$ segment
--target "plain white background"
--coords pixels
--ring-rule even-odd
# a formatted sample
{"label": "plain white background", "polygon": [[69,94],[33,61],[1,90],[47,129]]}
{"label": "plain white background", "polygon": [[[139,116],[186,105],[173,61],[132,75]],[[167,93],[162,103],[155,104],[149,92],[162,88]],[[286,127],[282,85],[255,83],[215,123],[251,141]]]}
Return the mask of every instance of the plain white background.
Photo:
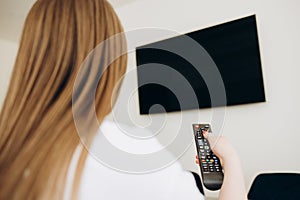
{"label": "plain white background", "polygon": [[[296,0],[289,0],[273,1],[269,0],[261,1],[257,0],[247,1],[234,0],[222,1],[184,0],[186,1],[172,0],[138,0],[116,8],[117,12],[122,20],[125,30],[130,30],[148,27],[154,27],[173,30],[183,34],[192,31],[253,14],[257,15],[258,30],[265,88],[267,102],[263,103],[235,106],[226,108],[226,114],[224,122],[223,133],[235,146],[241,158],[248,189],[256,174],[263,172],[300,172],[299,150],[300,140],[299,114],[300,110],[300,95],[299,91],[300,81],[299,77],[300,71],[299,49],[300,43],[300,15],[299,10],[300,2]],[[1,32],[0,45],[0,105],[2,104],[6,91],[18,44],[16,37],[10,37],[7,33],[10,29],[9,23],[1,23]],[[135,122],[143,124],[149,122],[149,118],[138,116],[138,110],[137,93],[129,103],[131,117]],[[180,160],[186,168],[195,171],[199,170],[194,162],[195,150],[192,145]],[[126,79],[122,91],[129,91],[136,88],[136,79]],[[200,110],[201,121],[210,121],[212,112],[210,109]],[[181,114],[191,122],[195,122],[194,116],[197,111],[188,111]],[[165,136],[158,137],[163,144],[176,130],[171,126]],[[134,55],[130,54],[129,59],[129,70],[136,68]],[[168,114],[168,120],[175,122],[180,117],[179,113]],[[118,120],[127,123],[128,119],[123,110],[118,116]],[[191,129],[186,130],[187,137],[192,137]],[[158,116],[154,118],[164,120],[165,116]],[[11,28],[12,32],[20,31],[20,27],[16,29]],[[1,22],[10,20],[1,18]],[[189,127],[189,123],[183,125]]]}

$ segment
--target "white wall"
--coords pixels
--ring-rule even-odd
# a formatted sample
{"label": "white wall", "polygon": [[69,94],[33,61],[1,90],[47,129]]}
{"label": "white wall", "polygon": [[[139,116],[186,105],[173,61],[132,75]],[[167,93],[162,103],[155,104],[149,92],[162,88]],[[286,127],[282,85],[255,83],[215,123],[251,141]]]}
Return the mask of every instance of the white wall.
{"label": "white wall", "polygon": [[[228,107],[226,111],[223,133],[233,143],[241,157],[248,188],[254,178],[259,172],[295,171],[300,172],[300,152],[298,148],[300,137],[299,117],[300,109],[300,94],[299,89],[300,81],[298,77],[300,73],[299,48],[300,44],[300,14],[298,10],[300,6],[300,2],[296,0],[274,1],[269,0],[263,1],[258,0],[246,1],[237,0],[219,1],[187,0],[183,1],[175,0],[141,0],[131,4],[117,9],[126,31],[148,27],[154,27],[173,30],[184,33],[256,13],[257,17],[262,63],[267,103],[262,103]],[[197,170],[194,162],[195,148],[191,147],[180,160],[187,169]],[[137,96],[131,106],[132,118],[142,124],[149,120],[138,116]],[[181,113],[190,121],[182,126],[190,127],[192,122],[198,121],[194,118],[196,111],[190,111]],[[203,110],[200,117],[201,121],[211,121],[211,110]],[[127,88],[136,88],[136,79],[125,80],[126,92],[131,90]],[[168,136],[161,137],[162,144],[176,130],[170,126]],[[170,120],[174,120],[174,125],[178,122],[175,120],[181,116],[175,113],[168,115]],[[134,56],[130,54],[129,68],[134,69],[135,65]],[[187,128],[187,137],[192,137],[192,131]],[[155,116],[163,120],[165,116]],[[128,119],[123,118],[124,122]]]}
{"label": "white wall", "polygon": [[2,106],[2,104],[4,100],[9,82],[14,62],[18,48],[18,44],[14,42],[8,40],[4,40],[0,38],[0,109]]}
{"label": "white wall", "polygon": [[[183,33],[206,27],[252,14],[257,14],[261,53],[265,86],[267,102],[263,103],[230,107],[226,108],[226,116],[222,133],[229,138],[240,154],[248,187],[258,173],[268,171],[295,171],[300,172],[300,152],[297,147],[300,140],[299,114],[300,110],[299,78],[300,70],[299,51],[300,41],[299,37],[300,33],[300,14],[298,10],[300,2],[296,0],[289,0],[273,1],[269,0],[261,1],[257,0],[247,1],[236,0],[220,1],[187,0],[183,1],[175,0],[140,0],[116,9],[126,30],[148,27],[155,27],[174,30]],[[2,104],[17,49],[17,44],[9,41],[0,40],[0,105]],[[176,124],[181,114],[173,113],[168,116],[169,123],[167,125],[169,131],[164,135],[158,136],[162,143],[166,143],[176,131],[176,126],[171,126]],[[131,118],[137,123],[144,124],[149,122],[149,118],[138,116],[137,97],[135,92],[133,100],[129,102]],[[193,145],[180,160],[187,169],[197,170],[194,160],[195,153]],[[192,138],[192,133],[190,127],[192,122],[196,122],[195,117],[196,111],[182,112],[184,118],[189,121],[181,126],[186,127],[186,136]],[[136,78],[126,79],[123,93],[136,88]],[[210,109],[200,111],[200,121],[210,121],[212,113]],[[134,57],[131,53],[129,59],[129,70],[135,67]],[[129,122],[122,111],[118,116],[121,121]],[[164,116],[156,115],[153,119],[164,119]]]}

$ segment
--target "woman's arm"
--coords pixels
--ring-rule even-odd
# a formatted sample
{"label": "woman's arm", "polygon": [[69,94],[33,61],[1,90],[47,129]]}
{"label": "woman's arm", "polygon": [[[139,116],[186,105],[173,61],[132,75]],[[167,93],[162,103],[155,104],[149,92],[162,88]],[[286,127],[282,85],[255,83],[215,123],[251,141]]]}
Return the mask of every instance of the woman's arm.
{"label": "woman's arm", "polygon": [[204,137],[206,137],[211,145],[212,150],[216,156],[220,158],[221,162],[224,172],[224,178],[222,186],[219,195],[219,200],[243,200],[247,199],[244,177],[239,157],[236,151],[227,139],[223,136],[210,136],[204,131]]}

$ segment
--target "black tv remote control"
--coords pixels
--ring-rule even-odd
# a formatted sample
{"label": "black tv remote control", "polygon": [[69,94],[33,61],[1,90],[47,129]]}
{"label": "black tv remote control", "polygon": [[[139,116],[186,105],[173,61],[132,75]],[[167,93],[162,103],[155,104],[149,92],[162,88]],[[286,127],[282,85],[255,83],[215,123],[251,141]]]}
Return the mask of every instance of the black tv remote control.
{"label": "black tv remote control", "polygon": [[203,131],[206,131],[211,132],[211,126],[208,124],[193,124],[193,128],[195,139],[200,166],[202,178],[203,185],[209,190],[218,190],[221,188],[223,181],[224,176],[221,165],[220,160],[212,151],[209,143],[207,139],[205,139],[203,135]]}

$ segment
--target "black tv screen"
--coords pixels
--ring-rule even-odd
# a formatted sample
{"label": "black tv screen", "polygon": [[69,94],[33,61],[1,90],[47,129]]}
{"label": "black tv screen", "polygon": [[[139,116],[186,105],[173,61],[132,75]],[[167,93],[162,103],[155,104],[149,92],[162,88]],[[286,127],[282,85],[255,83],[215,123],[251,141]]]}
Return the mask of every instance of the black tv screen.
{"label": "black tv screen", "polygon": [[[138,84],[139,106],[141,114],[179,111],[193,109],[209,108],[217,106],[226,106],[244,104],[259,102],[265,102],[265,97],[258,38],[256,19],[255,15],[250,16],[192,32],[164,40],[141,46],[136,48],[136,53]],[[212,104],[211,93],[203,74],[199,73],[204,70],[209,71],[210,67],[205,60],[201,61],[203,52],[198,51],[189,46],[188,42],[185,42],[187,36],[192,39],[204,49],[212,60],[218,70],[223,82],[226,96],[226,101]],[[190,62],[189,56],[196,57],[200,60],[196,65]],[[194,94],[187,92],[186,83],[188,83],[192,89]],[[196,97],[197,102],[188,100]],[[215,81],[210,78],[209,81]]]}

